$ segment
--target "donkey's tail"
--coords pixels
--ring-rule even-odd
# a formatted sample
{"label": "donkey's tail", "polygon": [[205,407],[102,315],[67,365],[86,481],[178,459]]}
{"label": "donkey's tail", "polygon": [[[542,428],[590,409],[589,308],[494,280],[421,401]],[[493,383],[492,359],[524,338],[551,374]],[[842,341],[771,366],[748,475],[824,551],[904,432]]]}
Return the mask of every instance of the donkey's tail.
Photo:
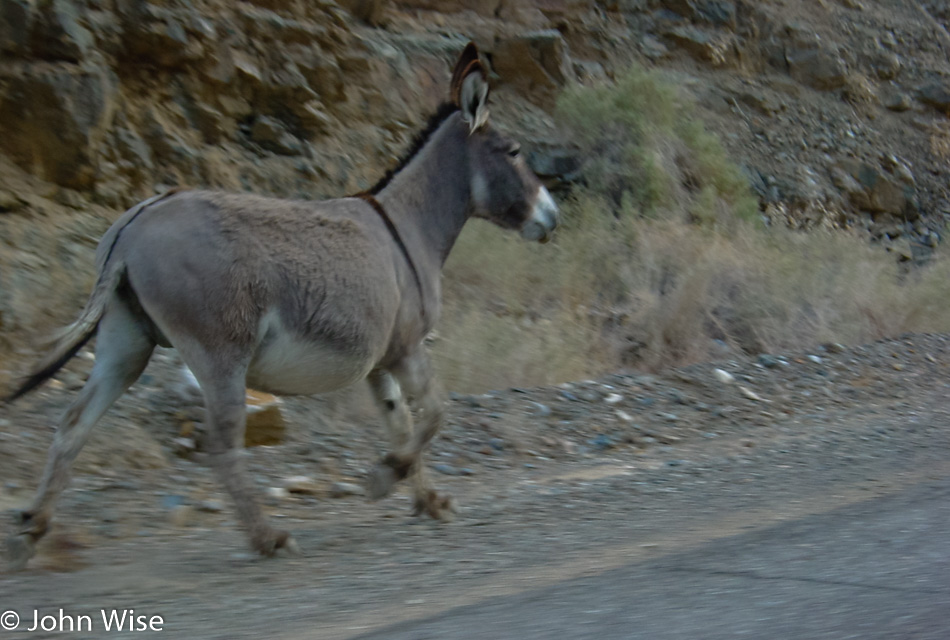
{"label": "donkey's tail", "polygon": [[62,329],[49,338],[48,342],[52,345],[46,355],[37,366],[34,372],[21,381],[17,389],[4,401],[11,402],[30,392],[50,378],[72,358],[95,335],[99,322],[103,315],[111,294],[118,285],[125,272],[124,264],[107,264],[105,273],[101,274],[91,295],[80,315],[73,323]]}
{"label": "donkey's tail", "polygon": [[99,267],[99,275],[91,296],[77,319],[71,324],[52,335],[47,342],[51,345],[47,354],[37,366],[35,372],[23,379],[15,391],[3,400],[7,403],[12,402],[33,390],[51,377],[61,368],[94,336],[112,294],[125,276],[127,266],[120,260],[112,260],[112,252],[123,230],[143,211],[150,205],[170,195],[176,191],[170,191],[145,200],[126,212],[122,220],[106,232],[102,242],[108,242],[108,248],[102,257]]}

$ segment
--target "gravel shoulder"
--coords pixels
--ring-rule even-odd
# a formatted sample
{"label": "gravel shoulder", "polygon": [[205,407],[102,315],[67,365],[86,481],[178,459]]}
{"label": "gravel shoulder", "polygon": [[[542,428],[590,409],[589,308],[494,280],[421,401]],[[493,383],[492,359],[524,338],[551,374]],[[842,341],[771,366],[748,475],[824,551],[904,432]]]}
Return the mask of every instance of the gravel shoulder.
{"label": "gravel shoulder", "polygon": [[[369,505],[362,496],[330,497],[329,491],[270,500],[268,510],[296,534],[303,557],[260,560],[249,553],[224,498],[202,460],[176,457],[170,444],[177,429],[172,363],[159,361],[148,379],[118,404],[81,460],[72,487],[64,494],[56,526],[28,571],[0,577],[0,609],[19,612],[90,614],[104,607],[162,616],[171,637],[353,637],[399,622],[518,594],[695,549],[709,542],[872,501],[950,476],[950,338],[940,335],[912,335],[849,350],[831,345],[814,353],[697,365],[658,376],[624,375],[558,387],[453,397],[446,433],[435,442],[430,458],[437,483],[458,497],[462,513],[448,525],[410,517],[406,493]],[[380,423],[352,397],[288,402],[291,433],[284,445],[256,448],[247,453],[262,488],[278,486],[288,477],[306,474],[321,483],[358,482],[382,450]],[[82,377],[82,359],[62,376],[61,389],[50,389],[1,413],[0,504],[10,509],[28,501],[51,433],[50,422],[68,400],[71,376]],[[884,541],[898,551],[908,540]]]}

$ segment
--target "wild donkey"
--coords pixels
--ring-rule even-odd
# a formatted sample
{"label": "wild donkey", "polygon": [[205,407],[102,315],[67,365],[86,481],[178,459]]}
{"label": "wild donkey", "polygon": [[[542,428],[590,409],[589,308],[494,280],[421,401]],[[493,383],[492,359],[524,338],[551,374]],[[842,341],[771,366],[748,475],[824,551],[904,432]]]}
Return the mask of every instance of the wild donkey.
{"label": "wild donkey", "polygon": [[[392,449],[373,470],[367,486],[373,500],[388,495],[397,480],[412,477],[416,510],[437,518],[453,507],[449,498],[434,491],[424,474],[421,452],[443,422],[443,400],[422,341],[441,313],[440,269],[468,217],[477,216],[520,232],[525,239],[547,241],[557,225],[557,206],[519,154],[519,145],[492,128],[488,121],[488,83],[474,44],[467,45],[454,70],[450,101],[439,110],[407,159],[367,194],[321,202],[292,201],[201,191],[180,191],[147,199],[124,214],[103,236],[97,251],[98,282],[78,320],[65,329],[56,347],[10,399],[15,399],[47,380],[95,334],[96,360],[90,378],[60,423],[34,503],[23,513],[20,529],[7,543],[12,566],[24,566],[48,528],[56,498],[67,483],[68,471],[96,422],[142,373],[156,344],[175,347],[201,384],[210,424],[208,446],[213,468],[230,494],[253,547],[265,556],[293,544],[288,533],[272,527],[258,505],[240,451],[245,423],[245,386],[283,395],[325,393],[367,378],[389,430]],[[414,430],[408,408],[418,409],[421,422]]]}

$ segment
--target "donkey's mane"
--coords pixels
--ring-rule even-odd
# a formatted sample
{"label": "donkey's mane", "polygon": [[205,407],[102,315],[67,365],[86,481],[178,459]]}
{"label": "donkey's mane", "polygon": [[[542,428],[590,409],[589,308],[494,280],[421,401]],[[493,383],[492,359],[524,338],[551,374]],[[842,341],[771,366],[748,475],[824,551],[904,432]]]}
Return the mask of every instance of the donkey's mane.
{"label": "donkey's mane", "polygon": [[386,187],[394,177],[398,173],[416,156],[432,135],[446,119],[460,108],[452,102],[444,102],[439,107],[429,118],[425,128],[416,135],[407,151],[395,167],[387,171],[383,177],[367,192],[372,195],[376,195]]}

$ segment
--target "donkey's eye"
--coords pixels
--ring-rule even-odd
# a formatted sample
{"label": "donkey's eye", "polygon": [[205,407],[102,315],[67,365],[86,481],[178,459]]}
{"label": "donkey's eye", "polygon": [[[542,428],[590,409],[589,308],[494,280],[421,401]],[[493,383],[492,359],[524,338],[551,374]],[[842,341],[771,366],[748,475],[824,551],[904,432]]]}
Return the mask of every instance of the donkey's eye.
{"label": "donkey's eye", "polygon": [[520,145],[514,144],[509,148],[508,153],[510,157],[514,158],[519,156],[521,150]]}

